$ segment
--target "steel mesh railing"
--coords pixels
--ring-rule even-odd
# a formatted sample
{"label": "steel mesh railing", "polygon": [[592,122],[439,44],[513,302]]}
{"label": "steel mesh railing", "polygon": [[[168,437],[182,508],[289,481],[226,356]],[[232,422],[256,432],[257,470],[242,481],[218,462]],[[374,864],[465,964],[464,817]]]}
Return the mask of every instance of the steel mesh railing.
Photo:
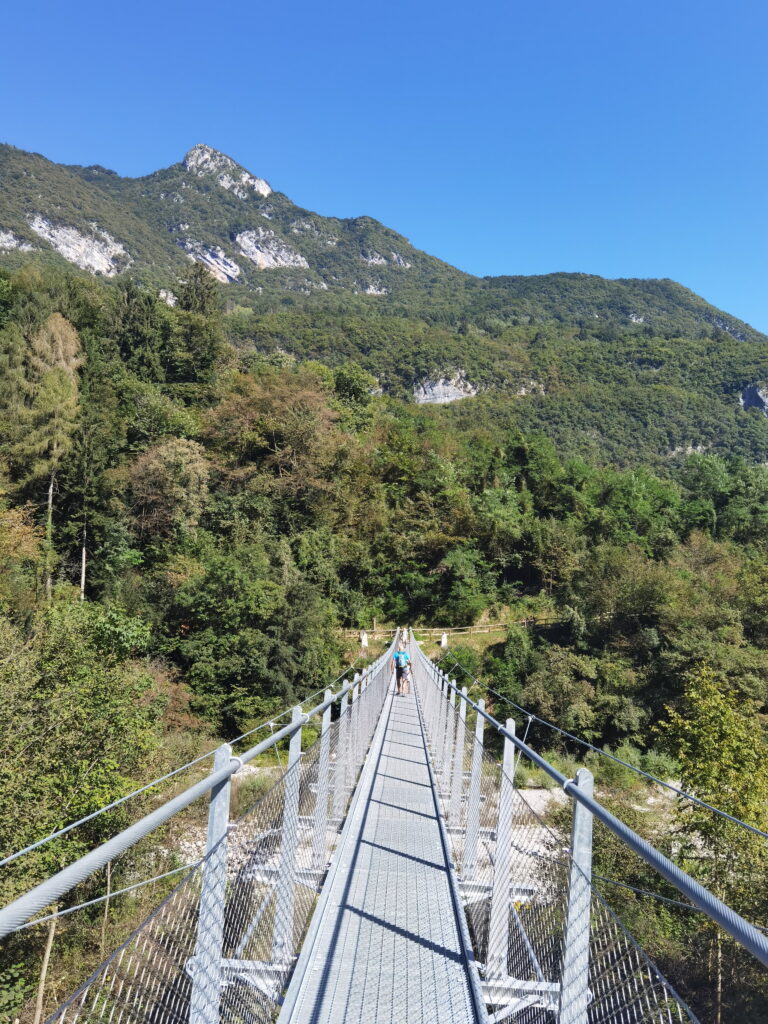
{"label": "steel mesh railing", "polygon": [[[296,709],[287,770],[233,821],[229,821],[230,776],[211,790],[206,855],[74,994],[49,1016],[47,1022],[108,1021],[112,1024],[211,1024],[216,1020],[258,1024],[272,1020],[292,970],[384,702],[390,677],[388,652],[361,675],[339,701],[338,717],[334,718],[328,690],[318,738],[307,750],[301,751],[301,727],[308,719]],[[225,745],[217,751],[214,773],[232,762],[231,749]]]}
{"label": "steel mesh railing", "polygon": [[[485,721],[447,684],[447,678],[420,652],[414,657],[416,690],[433,761],[433,769],[475,952],[483,978],[483,989],[491,1021],[512,1019],[523,1024],[663,1024],[697,1021],[694,1015],[638,946],[590,882],[590,867],[571,855],[567,838],[545,823],[514,785],[515,750],[507,739],[501,766],[484,745]],[[591,815],[577,806],[578,829],[588,829],[591,844]],[[574,832],[574,851],[580,842]]]}
{"label": "steel mesh railing", "polygon": [[[219,748],[207,788],[200,782],[185,793],[210,793],[206,853],[130,935],[48,1019],[48,1023],[79,1020],[117,1024],[260,1024],[274,1021],[301,946],[390,685],[390,650],[335,698],[326,690],[326,700],[308,715],[295,708],[292,723],[277,734],[291,739],[287,769],[280,776],[260,775],[261,793],[248,802],[240,790],[238,817],[230,821],[231,776],[262,750],[264,744],[235,759],[228,745]],[[591,836],[594,815],[621,837],[628,830],[591,799],[591,775],[583,769],[568,781],[547,763],[545,767],[574,799],[571,837],[542,817],[515,785],[515,758],[523,755],[542,765],[544,759],[514,736],[514,722],[498,723],[412,646],[418,710],[430,750],[429,773],[441,808],[443,840],[450,849],[490,1024],[510,1019],[525,1024],[696,1024],[696,1018],[591,884]],[[68,889],[60,878],[116,843],[117,837],[49,880],[45,898],[31,892],[0,912],[0,934],[6,934]],[[138,840],[159,848],[154,817],[169,821],[171,805],[192,806],[182,794],[120,835],[133,837],[120,848],[135,851]],[[383,966],[374,958],[353,965],[352,989],[373,973]],[[302,752],[302,728],[311,719],[319,729],[318,739]],[[493,728],[505,745],[502,764],[485,743]],[[372,879],[375,887],[400,884],[401,871]],[[418,844],[403,854],[427,866]],[[400,850],[400,832],[383,850]],[[433,1019],[450,1019],[443,1005]],[[83,867],[77,878],[90,878]]]}

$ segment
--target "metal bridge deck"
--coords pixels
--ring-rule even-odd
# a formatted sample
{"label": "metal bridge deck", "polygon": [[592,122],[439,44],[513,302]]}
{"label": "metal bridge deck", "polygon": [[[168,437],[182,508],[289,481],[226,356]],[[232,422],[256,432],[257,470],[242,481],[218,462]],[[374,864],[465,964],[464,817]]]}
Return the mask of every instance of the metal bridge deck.
{"label": "metal bridge deck", "polygon": [[360,782],[355,801],[292,984],[279,1020],[300,1024],[364,1024],[417,1024],[431,1022],[470,1022],[476,1020],[467,962],[452,890],[418,708],[414,695],[400,696],[389,694]]}

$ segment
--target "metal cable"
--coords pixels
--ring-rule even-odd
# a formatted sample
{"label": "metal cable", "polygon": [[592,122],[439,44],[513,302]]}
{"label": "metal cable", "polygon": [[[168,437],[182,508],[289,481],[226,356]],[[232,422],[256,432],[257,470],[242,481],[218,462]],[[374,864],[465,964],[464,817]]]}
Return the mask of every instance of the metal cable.
{"label": "metal cable", "polygon": [[[575,735],[537,716],[492,688],[487,688],[487,692],[498,698],[540,724],[562,735],[593,752],[602,756],[671,791],[681,798],[690,801],[747,830],[768,840],[768,833],[730,814],[634,765],[629,763]],[[458,662],[454,661],[448,671],[452,671],[456,666],[474,682],[482,686],[483,684]],[[442,656],[437,663],[441,664]]]}
{"label": "metal cable", "polygon": [[[511,1010],[520,1024],[551,1024],[552,1019],[574,1023],[587,1020],[594,1024],[696,1024],[696,1017],[639,947],[564,848],[564,837],[546,825],[514,783],[515,752],[528,753],[525,744],[507,731],[503,766],[485,747],[483,737],[486,723],[499,727],[478,702],[454,703],[459,691],[423,656],[417,664],[417,688],[432,751],[438,789],[451,841],[476,957],[483,962],[485,996],[495,1019],[506,1019]],[[474,729],[470,729],[469,711],[475,710]],[[587,896],[580,901],[574,894],[580,890]]]}
{"label": "metal cable", "polygon": [[[330,860],[362,762],[379,718],[389,684],[388,652],[351,685],[325,699],[313,712],[324,715],[320,735],[310,748],[301,752],[300,726],[310,720],[306,714],[293,713],[293,722],[264,742],[271,745],[293,732],[287,767],[229,827],[224,819],[222,837],[211,846],[202,860],[128,938],[48,1020],[98,1022],[118,1019],[124,1024],[144,1024],[149,1017],[157,1024],[179,1024],[212,1020],[265,1022],[274,1020],[317,898],[317,891]],[[341,698],[341,716],[331,722],[331,704]],[[263,743],[242,758],[247,761],[265,748]]]}
{"label": "metal cable", "polygon": [[[217,752],[213,749],[160,777],[121,797],[109,804],[71,823],[0,860],[0,867],[6,866],[26,854],[115,808],[192,767],[213,756]],[[271,733],[276,722],[292,712],[288,708],[269,721],[264,722],[230,741],[232,746],[253,735],[269,725]],[[360,656],[330,684],[331,687],[345,677],[359,661]],[[324,691],[324,687],[315,691],[303,698],[300,704],[304,704]]]}
{"label": "metal cable", "polygon": [[[762,963],[768,967],[768,939],[750,923],[721,901],[594,799],[586,794],[561,772],[504,727],[480,705],[463,695],[446,677],[448,691],[452,690],[501,735],[512,742],[517,749],[552,778],[569,794],[601,822],[628,847],[698,907]],[[420,651],[422,659],[427,661],[426,656]]]}
{"label": "metal cable", "polygon": [[[628,890],[639,895],[650,898],[663,903],[683,909],[699,913],[703,913],[700,909],[688,903],[647,890],[637,887],[625,882],[592,873],[592,879]],[[753,923],[753,927],[765,933],[768,933],[768,927]]]}
{"label": "metal cable", "polygon": [[64,835],[73,829],[107,812],[116,808],[134,797],[175,776],[189,768],[213,756],[216,751],[210,751],[188,763],[120,798],[92,813],[79,819],[18,851],[0,860],[0,867],[7,865],[22,856]]}
{"label": "metal cable", "polygon": [[30,921],[18,928],[19,933],[54,919],[70,915],[78,911],[118,897],[180,873],[195,870],[201,862],[197,861],[133,884],[123,888],[103,895],[68,908],[60,910]]}

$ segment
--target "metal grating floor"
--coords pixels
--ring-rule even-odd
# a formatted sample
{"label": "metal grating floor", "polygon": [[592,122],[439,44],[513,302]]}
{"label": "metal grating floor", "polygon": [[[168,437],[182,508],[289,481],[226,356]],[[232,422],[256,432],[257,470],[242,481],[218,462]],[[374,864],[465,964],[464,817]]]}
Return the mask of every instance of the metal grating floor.
{"label": "metal grating floor", "polygon": [[360,794],[348,832],[338,852],[339,864],[330,881],[324,908],[310,941],[311,950],[293,992],[289,991],[284,1009],[295,1024],[419,1024],[476,1021],[467,966],[464,956],[427,763],[427,755],[415,697],[390,695],[385,704],[383,718],[360,782]]}

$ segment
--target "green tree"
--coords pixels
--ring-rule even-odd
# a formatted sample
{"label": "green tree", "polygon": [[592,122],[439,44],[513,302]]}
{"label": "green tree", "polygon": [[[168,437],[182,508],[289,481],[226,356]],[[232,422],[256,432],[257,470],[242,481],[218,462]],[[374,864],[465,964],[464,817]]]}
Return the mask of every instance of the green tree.
{"label": "green tree", "polygon": [[25,378],[25,359],[27,347],[23,333],[17,323],[10,323],[0,331],[0,449],[10,461],[14,446],[21,436],[24,417]]}
{"label": "green tree", "polygon": [[203,448],[198,442],[177,438],[171,438],[149,449],[137,458],[130,468],[129,475],[133,514],[137,532],[146,537],[172,538],[181,531],[193,529],[198,524],[208,493],[209,465]]}
{"label": "green tree", "polygon": [[63,519],[60,536],[73,548],[80,547],[80,600],[85,598],[89,554],[110,516],[111,489],[108,482],[108,471],[117,465],[127,442],[127,422],[121,403],[120,391],[127,375],[117,354],[117,346],[107,339],[86,335],[83,340],[84,360],[80,375],[80,414],[73,438],[73,450],[60,476],[65,494],[60,511]]}
{"label": "green tree", "polygon": [[[164,705],[150,678],[131,657],[147,649],[150,634],[144,623],[120,611],[93,604],[54,601],[39,622],[31,640],[0,616],[0,686],[5,712],[0,721],[0,849],[9,853],[106,804],[131,789],[136,778],[146,777],[147,763],[160,743],[159,719]],[[122,820],[120,811],[115,815],[95,819],[68,838],[49,843],[2,877],[0,896],[4,902],[26,882],[39,881],[39,873],[53,871],[101,840]]]}
{"label": "green tree", "polygon": [[202,264],[195,262],[190,269],[187,279],[179,286],[178,305],[181,310],[201,315],[205,317],[211,317],[218,313],[221,305],[219,289],[215,279],[212,275]]}
{"label": "green tree", "polygon": [[54,493],[57,473],[65,456],[71,448],[79,411],[78,369],[81,364],[80,340],[73,326],[59,313],[52,313],[31,340],[28,353],[27,402],[24,413],[26,432],[16,440],[12,454],[25,465],[24,482],[47,479],[46,551],[46,594],[51,597],[54,553],[53,536]]}
{"label": "green tree", "polygon": [[171,315],[167,307],[148,292],[132,282],[125,282],[116,289],[109,307],[105,329],[118,345],[120,354],[126,365],[142,380],[162,382],[165,378],[165,366],[171,331]]}
{"label": "green tree", "polygon": [[[768,745],[756,725],[758,706],[736,693],[729,681],[704,664],[689,674],[681,706],[668,709],[667,719],[661,728],[681,766],[682,788],[759,829],[768,831]],[[686,865],[719,898],[748,919],[762,922],[768,909],[768,845],[763,838],[695,804],[682,803],[677,806],[677,828]],[[714,925],[706,926],[709,973],[714,992],[714,1018],[717,1024],[721,1022],[726,988],[731,989],[730,1002],[746,976],[754,983],[755,968],[751,960]],[[764,1012],[768,1007],[768,988],[763,977],[757,985]]]}

